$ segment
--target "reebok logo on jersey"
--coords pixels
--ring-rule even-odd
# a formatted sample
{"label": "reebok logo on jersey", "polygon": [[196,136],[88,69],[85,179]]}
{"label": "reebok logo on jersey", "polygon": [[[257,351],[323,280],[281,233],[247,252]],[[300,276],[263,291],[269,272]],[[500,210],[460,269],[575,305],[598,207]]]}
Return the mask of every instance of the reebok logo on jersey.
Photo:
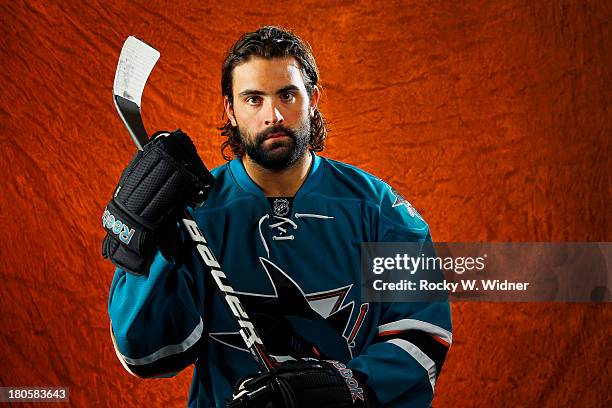
{"label": "reebok logo on jersey", "polygon": [[351,394],[352,399],[353,403],[358,399],[365,401],[363,393],[363,389],[360,387],[358,382],[353,376],[352,370],[348,368],[343,364],[337,361],[328,360],[338,371],[345,380]]}
{"label": "reebok logo on jersey", "polygon": [[134,234],[135,230],[115,217],[108,209],[105,209],[102,218],[102,224],[104,228],[110,231],[114,234],[117,235],[121,242],[127,245],[129,244]]}

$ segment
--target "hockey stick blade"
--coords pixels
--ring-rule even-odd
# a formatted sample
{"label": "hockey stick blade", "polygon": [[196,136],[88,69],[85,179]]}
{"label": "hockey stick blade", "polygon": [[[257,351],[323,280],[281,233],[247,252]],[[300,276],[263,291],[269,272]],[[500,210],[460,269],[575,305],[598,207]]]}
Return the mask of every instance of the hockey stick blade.
{"label": "hockey stick blade", "polygon": [[146,82],[160,55],[159,51],[133,36],[129,36],[123,45],[120,55],[113,86],[114,102],[120,116],[139,150],[147,143],[148,137],[142,121],[141,110],[141,100]]}
{"label": "hockey stick blade", "polygon": [[[159,51],[135,37],[131,36],[124,43],[120,56],[114,83],[114,102],[118,112],[138,149],[142,150],[149,140],[142,121],[141,110],[141,99],[145,84],[155,64],[160,56]],[[184,208],[182,215],[183,226],[190,237],[195,251],[199,255],[203,268],[210,277],[217,291],[232,314],[239,327],[239,332],[243,338],[248,349],[261,369],[267,372],[271,371],[277,362],[267,352],[260,337],[226,277],[220,269],[220,266],[211,251],[206,244],[206,240],[188,210]]]}

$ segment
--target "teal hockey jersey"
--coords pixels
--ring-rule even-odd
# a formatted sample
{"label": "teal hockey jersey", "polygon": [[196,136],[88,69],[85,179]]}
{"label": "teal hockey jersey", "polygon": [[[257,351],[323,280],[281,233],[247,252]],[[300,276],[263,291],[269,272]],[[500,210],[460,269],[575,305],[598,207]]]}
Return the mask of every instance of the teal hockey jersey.
{"label": "teal hockey jersey", "polygon": [[[308,176],[294,198],[267,198],[247,174],[241,161],[235,159],[213,170],[215,184],[203,206],[190,211],[236,292],[261,332],[267,349],[279,361],[301,356],[283,342],[289,329],[317,347],[326,358],[338,360],[366,375],[368,384],[382,405],[390,407],[429,407],[435,385],[452,339],[449,303],[368,303],[361,300],[360,250],[362,242],[431,242],[429,227],[415,209],[385,182],[355,167],[313,154],[313,162]],[[112,336],[118,358],[129,372],[140,377],[169,377],[193,363],[195,367],[188,405],[192,407],[219,407],[224,405],[238,379],[259,370],[239,335],[237,325],[203,272],[195,253],[187,253],[180,264],[168,260],[158,251],[147,275],[136,276],[117,269],[112,282],[108,302]]]}

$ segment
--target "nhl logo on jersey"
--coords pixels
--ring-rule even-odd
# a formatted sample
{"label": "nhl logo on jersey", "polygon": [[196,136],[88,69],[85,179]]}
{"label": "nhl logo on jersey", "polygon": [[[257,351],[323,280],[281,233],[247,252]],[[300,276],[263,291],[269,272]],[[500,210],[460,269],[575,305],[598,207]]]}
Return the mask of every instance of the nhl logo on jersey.
{"label": "nhl logo on jersey", "polygon": [[290,204],[288,199],[280,198],[281,199],[276,199],[274,200],[273,209],[275,215],[278,216],[284,216],[288,214],[290,208]]}

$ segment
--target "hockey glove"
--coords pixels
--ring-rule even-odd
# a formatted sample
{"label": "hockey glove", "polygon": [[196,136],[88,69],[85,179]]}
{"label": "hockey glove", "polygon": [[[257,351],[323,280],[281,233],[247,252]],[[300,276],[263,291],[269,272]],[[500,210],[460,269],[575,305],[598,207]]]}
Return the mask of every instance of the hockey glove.
{"label": "hockey glove", "polygon": [[369,408],[380,407],[374,395],[369,389],[363,378],[365,375],[349,369],[343,364],[337,361],[327,360],[303,359],[304,360],[288,361],[283,363],[271,373],[262,374],[240,381],[227,405],[228,408],[272,408],[313,408]]}
{"label": "hockey glove", "polygon": [[157,132],[152,138],[134,157],[121,176],[113,197],[107,205],[102,216],[102,223],[107,233],[103,243],[102,253],[104,258],[108,258],[118,267],[133,274],[143,275],[147,270],[158,247],[165,255],[171,259],[176,251],[169,249],[174,239],[173,233],[177,232],[177,216],[185,205],[196,206],[204,201],[213,181],[212,177],[198,155],[195,147],[189,137],[179,129],[173,132]]}

